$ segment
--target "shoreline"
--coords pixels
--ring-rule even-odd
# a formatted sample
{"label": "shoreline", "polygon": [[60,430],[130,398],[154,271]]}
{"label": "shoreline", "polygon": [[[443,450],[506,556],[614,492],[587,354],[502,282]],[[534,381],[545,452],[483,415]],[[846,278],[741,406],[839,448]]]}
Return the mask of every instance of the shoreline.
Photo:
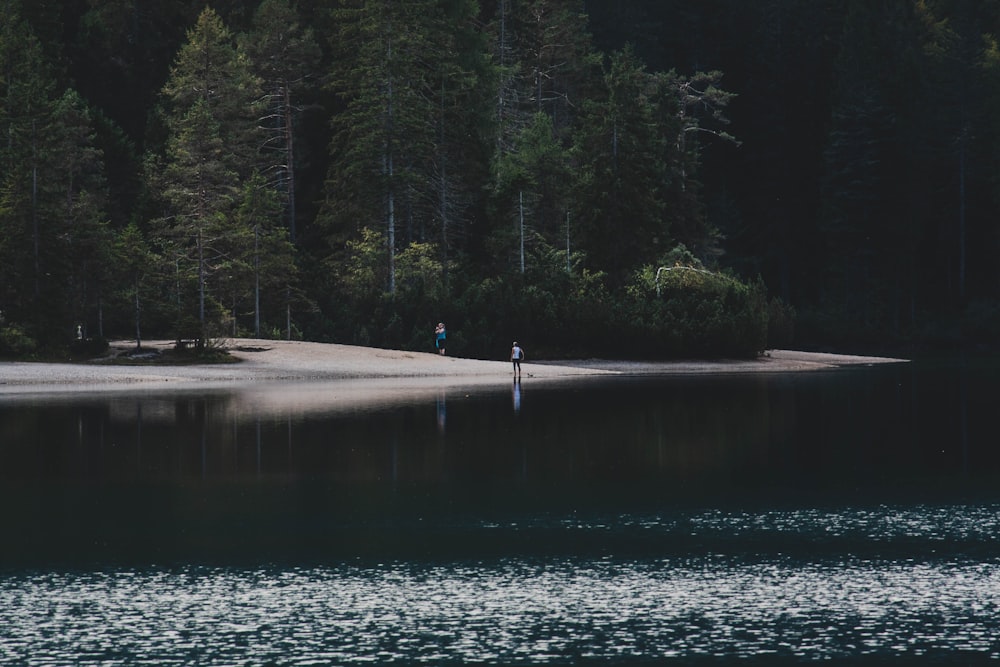
{"label": "shoreline", "polygon": [[[228,340],[223,348],[238,361],[229,364],[173,365],[154,363],[140,365],[115,363],[113,357],[134,348],[134,341],[112,341],[109,356],[87,362],[71,363],[30,362],[0,362],[0,394],[41,393],[230,387],[270,383],[391,380],[400,385],[446,386],[452,384],[481,384],[511,381],[510,362],[442,356],[429,352],[413,352],[336,344],[240,338]],[[784,373],[826,370],[850,366],[906,362],[902,359],[776,350],[754,360],[736,360],[639,362],[596,359],[524,362],[524,377],[550,379],[591,376],[763,373]],[[146,341],[143,350],[170,350],[174,341]]]}

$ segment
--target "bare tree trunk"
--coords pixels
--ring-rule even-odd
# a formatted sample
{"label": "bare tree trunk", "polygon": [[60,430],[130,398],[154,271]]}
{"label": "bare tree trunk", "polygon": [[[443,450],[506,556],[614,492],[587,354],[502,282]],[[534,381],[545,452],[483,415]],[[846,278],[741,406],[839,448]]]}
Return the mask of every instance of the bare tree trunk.
{"label": "bare tree trunk", "polygon": [[254,313],[255,311],[254,325],[255,337],[260,339],[260,259],[259,236],[259,225],[255,223],[254,230],[254,250],[255,300]]}
{"label": "bare tree trunk", "polygon": [[520,240],[519,244],[520,248],[520,271],[523,275],[525,272],[525,237],[523,191],[519,191],[519,232]]}
{"label": "bare tree trunk", "polygon": [[41,276],[40,253],[40,235],[38,209],[38,149],[36,131],[36,122],[32,120],[32,149],[33,153],[32,176],[31,211],[33,246],[34,278],[34,290],[36,310],[39,304]]}
{"label": "bare tree trunk", "polygon": [[283,107],[286,163],[288,223],[290,241],[294,244],[296,240],[296,200],[294,154],[293,120],[290,87],[286,80],[283,87]]}
{"label": "bare tree trunk", "polygon": [[206,336],[205,301],[206,281],[205,272],[204,243],[202,230],[199,228],[197,235],[198,273],[200,339],[197,346],[201,347],[204,345]]}
{"label": "bare tree trunk", "polygon": [[394,194],[391,183],[393,166],[392,155],[387,155],[388,163],[388,172],[390,180],[389,189],[387,193],[387,240],[388,262],[388,293],[395,295],[395,205]]}
{"label": "bare tree trunk", "polygon": [[570,213],[567,208],[566,215],[566,269],[567,273],[571,273],[570,242]]}
{"label": "bare tree trunk", "polygon": [[141,311],[140,302],[140,298],[138,286],[138,281],[136,281],[134,295],[134,319],[135,329],[136,349],[141,349],[140,315]]}
{"label": "bare tree trunk", "polygon": [[[392,72],[388,70],[386,85],[386,133],[384,161],[384,168],[386,179],[387,248],[388,254],[388,283],[387,288],[390,295],[395,295],[395,211],[394,188],[393,137],[394,128],[393,85]],[[387,52],[386,61],[387,65],[392,62],[392,27],[391,22],[387,28]]]}

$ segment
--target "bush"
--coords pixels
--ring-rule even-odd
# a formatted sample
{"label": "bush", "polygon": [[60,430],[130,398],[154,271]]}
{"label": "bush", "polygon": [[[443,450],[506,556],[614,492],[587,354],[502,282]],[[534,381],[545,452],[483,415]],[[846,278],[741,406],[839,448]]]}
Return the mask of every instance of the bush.
{"label": "bush", "polygon": [[7,357],[25,357],[35,353],[38,348],[37,342],[23,330],[19,327],[15,325],[9,325],[7,326],[0,326],[0,356]]}
{"label": "bush", "polygon": [[695,267],[675,266],[656,269],[646,267],[639,271],[628,289],[628,298],[617,319],[625,324],[625,340],[631,356],[662,358],[693,357],[756,357],[766,348],[769,316],[765,290],[762,282],[744,283],[732,277]]}

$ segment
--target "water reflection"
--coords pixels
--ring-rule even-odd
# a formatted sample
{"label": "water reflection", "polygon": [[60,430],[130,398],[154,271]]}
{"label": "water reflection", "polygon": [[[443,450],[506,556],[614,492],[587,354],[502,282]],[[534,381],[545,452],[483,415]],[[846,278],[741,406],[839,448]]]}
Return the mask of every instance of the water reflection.
{"label": "water reflection", "polygon": [[446,404],[447,400],[445,391],[439,391],[436,398],[437,418],[437,424],[438,430],[441,434],[445,434],[446,428],[447,415]]}
{"label": "water reflection", "polygon": [[994,431],[995,368],[928,364],[797,376],[593,379],[520,385],[436,388],[341,383],[261,386],[238,392],[139,393],[53,399],[2,397],[0,407],[0,533],[9,536],[0,557],[0,663],[67,664],[334,664],[360,662],[481,662],[530,664],[661,660],[697,661],[894,659],[904,662],[1000,659],[1000,459]]}
{"label": "water reflection", "polygon": [[534,479],[548,482],[654,484],[662,488],[731,487],[816,488],[849,484],[871,486],[881,478],[911,478],[996,471],[999,453],[989,445],[991,411],[987,390],[961,389],[969,380],[936,377],[933,370],[917,382],[906,368],[818,377],[605,379],[531,385],[531,411],[524,411],[522,383],[512,382],[506,409],[496,387],[417,388],[411,392],[344,383],[263,387],[235,392],[118,395],[43,401],[0,400],[0,477],[14,482],[29,479],[176,479],[191,475],[207,479],[238,479],[243,477],[326,478],[343,481],[482,482]]}
{"label": "water reflection", "polygon": [[500,410],[493,391],[436,391],[429,402],[416,399],[381,409],[371,405],[350,409],[335,401],[313,408],[288,403],[287,392],[276,393],[267,409],[257,409],[264,395],[225,394],[98,398],[85,402],[0,407],[0,430],[36,430],[32,439],[11,438],[0,452],[0,461],[10,477],[78,477],[87,471],[103,478],[168,477],[189,474],[210,478],[240,476],[245,474],[308,477],[331,475],[344,480],[389,478],[411,480],[504,477],[503,470],[518,470],[518,476],[564,479],[662,474],[673,477],[732,469],[765,457],[776,420],[779,431],[787,415],[773,415],[765,386],[747,385],[735,393],[705,392],[682,399],[675,389],[647,395],[640,390],[598,390],[581,386],[559,388],[534,385],[532,413],[523,412],[521,383],[511,384],[513,410]]}

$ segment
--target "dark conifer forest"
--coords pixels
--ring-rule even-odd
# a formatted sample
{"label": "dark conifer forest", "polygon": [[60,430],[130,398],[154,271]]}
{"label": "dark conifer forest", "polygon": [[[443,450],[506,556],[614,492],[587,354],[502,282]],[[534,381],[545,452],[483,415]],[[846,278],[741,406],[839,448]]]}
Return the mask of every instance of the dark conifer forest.
{"label": "dark conifer forest", "polygon": [[61,350],[97,351],[110,338],[172,338],[200,345],[230,337],[289,338],[431,351],[435,323],[447,322],[450,355],[503,357],[514,337],[539,356],[591,355],[629,357],[750,356],[778,346],[894,352],[993,346],[1000,328],[1000,2],[979,0],[260,0],[0,0],[0,355],[24,357]]}

